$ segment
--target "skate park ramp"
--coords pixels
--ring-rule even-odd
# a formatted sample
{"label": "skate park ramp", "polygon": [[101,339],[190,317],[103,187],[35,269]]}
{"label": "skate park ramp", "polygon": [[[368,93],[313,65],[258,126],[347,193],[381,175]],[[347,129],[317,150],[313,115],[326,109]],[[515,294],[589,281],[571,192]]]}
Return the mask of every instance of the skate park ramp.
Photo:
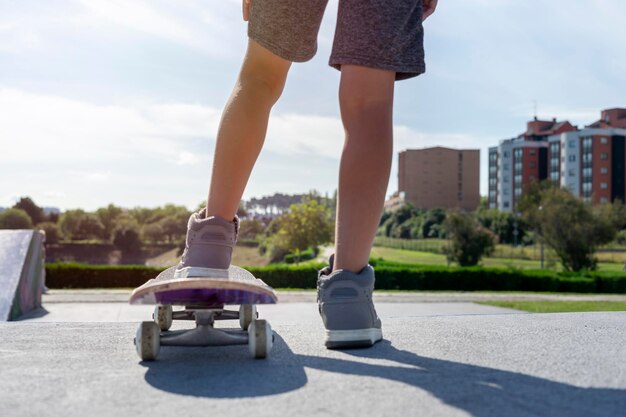
{"label": "skate park ramp", "polygon": [[23,314],[29,311],[41,306],[41,295],[45,277],[44,234],[34,230],[0,230],[0,321],[8,321],[15,320]]}

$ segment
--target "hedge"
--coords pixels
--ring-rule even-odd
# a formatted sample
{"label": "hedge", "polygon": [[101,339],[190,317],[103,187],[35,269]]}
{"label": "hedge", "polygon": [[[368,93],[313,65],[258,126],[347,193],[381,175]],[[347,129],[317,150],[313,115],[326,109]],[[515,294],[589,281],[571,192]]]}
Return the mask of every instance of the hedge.
{"label": "hedge", "polygon": [[137,265],[94,265],[75,263],[46,263],[46,286],[49,288],[63,288],[67,289],[78,288],[133,288],[138,286],[153,278],[164,269]]}
{"label": "hedge", "polygon": [[[442,290],[465,291],[530,291],[553,292],[614,293],[626,293],[626,273],[588,272],[584,274],[560,273],[542,270],[526,270],[470,267],[470,268],[404,265],[381,261],[372,261],[376,268],[376,288],[392,290]],[[162,269],[142,266],[112,266],[73,264],[47,264],[46,269],[46,285],[50,288],[134,288],[155,277]],[[252,267],[248,268],[253,274],[275,288],[293,288],[312,289],[316,287],[317,271],[324,265],[290,265],[280,264],[261,267]]]}

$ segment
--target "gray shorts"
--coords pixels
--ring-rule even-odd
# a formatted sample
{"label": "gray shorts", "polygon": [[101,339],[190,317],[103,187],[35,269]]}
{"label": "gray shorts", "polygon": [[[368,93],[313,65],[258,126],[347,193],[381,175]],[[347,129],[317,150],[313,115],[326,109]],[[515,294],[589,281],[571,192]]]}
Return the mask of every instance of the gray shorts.
{"label": "gray shorts", "polygon": [[[338,69],[344,64],[359,65],[393,71],[395,71],[397,80],[413,77],[425,72],[423,40],[422,13],[422,0],[339,0],[339,8],[333,46],[329,64]],[[303,62],[312,58],[316,53],[318,32],[328,0],[251,0],[248,30],[249,37],[278,56],[293,62]]]}

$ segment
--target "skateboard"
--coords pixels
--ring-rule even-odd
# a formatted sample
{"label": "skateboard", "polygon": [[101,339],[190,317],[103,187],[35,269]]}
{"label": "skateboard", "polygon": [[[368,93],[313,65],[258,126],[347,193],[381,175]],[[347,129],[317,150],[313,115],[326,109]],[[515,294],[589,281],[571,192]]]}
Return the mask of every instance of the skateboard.
{"label": "skateboard", "polygon": [[[231,266],[225,277],[174,278],[175,266],[167,269],[132,292],[129,300],[129,304],[154,304],[153,321],[144,321],[138,327],[134,341],[137,353],[143,361],[156,360],[161,346],[216,346],[248,344],[250,352],[254,358],[267,358],[273,345],[273,333],[270,325],[266,320],[258,319],[256,304],[272,304],[278,301],[273,289],[244,269],[236,266]],[[214,328],[215,320],[238,320],[242,330]],[[195,320],[196,328],[170,331],[173,320]],[[225,305],[239,305],[239,311],[225,309]],[[175,311],[172,306],[183,306]]]}

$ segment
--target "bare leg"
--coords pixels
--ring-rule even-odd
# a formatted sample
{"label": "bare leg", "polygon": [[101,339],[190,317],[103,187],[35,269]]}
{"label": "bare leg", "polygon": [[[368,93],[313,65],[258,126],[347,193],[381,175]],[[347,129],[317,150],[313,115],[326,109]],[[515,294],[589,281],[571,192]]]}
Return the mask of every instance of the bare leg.
{"label": "bare leg", "polygon": [[251,172],[264,143],[271,108],[281,95],[291,63],[270,52],[253,41],[249,39],[248,49],[236,84],[223,112],[217,136],[207,208],[207,216],[216,215],[228,220],[232,219],[235,215]]}
{"label": "bare leg", "polygon": [[334,270],[342,269],[357,273],[368,263],[372,245],[383,207],[391,166],[393,142],[392,124],[393,98],[395,76],[394,72],[353,65],[342,65],[339,95],[342,119],[345,131],[345,141],[340,166],[337,211]]}

